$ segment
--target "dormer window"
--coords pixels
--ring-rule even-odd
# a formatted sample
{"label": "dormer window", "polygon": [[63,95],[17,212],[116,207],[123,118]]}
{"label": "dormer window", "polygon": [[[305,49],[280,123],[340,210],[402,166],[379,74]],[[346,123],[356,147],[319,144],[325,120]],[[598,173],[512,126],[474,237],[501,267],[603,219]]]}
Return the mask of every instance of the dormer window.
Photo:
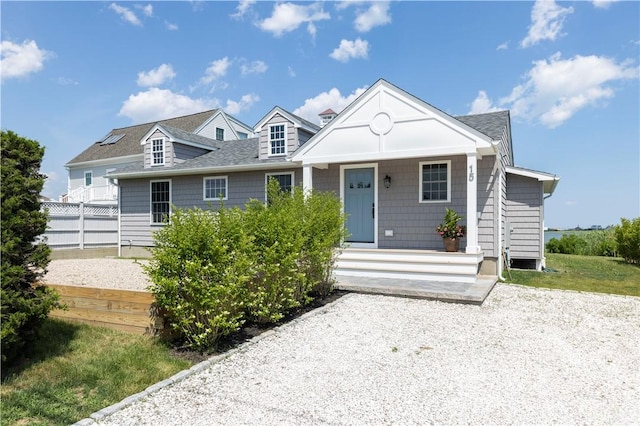
{"label": "dormer window", "polygon": [[152,139],[152,165],[164,165],[165,161],[164,148],[164,139]]}
{"label": "dormer window", "polygon": [[286,124],[270,125],[269,128],[269,155],[272,156],[282,155],[286,155]]}
{"label": "dormer window", "polygon": [[216,128],[216,140],[220,141],[224,141],[224,129],[222,128]]}

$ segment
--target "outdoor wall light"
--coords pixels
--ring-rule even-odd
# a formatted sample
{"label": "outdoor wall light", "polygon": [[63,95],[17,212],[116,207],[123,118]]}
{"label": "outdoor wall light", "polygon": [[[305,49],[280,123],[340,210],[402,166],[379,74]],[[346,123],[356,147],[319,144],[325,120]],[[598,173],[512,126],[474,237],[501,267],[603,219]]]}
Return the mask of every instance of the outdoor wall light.
{"label": "outdoor wall light", "polygon": [[386,175],[383,180],[385,188],[390,188],[391,182],[391,177],[388,175]]}

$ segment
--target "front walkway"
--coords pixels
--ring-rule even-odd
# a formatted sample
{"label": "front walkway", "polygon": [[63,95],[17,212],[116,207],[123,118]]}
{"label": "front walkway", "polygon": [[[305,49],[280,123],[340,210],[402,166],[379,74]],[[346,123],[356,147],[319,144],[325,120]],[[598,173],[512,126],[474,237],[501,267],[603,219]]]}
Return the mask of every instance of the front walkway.
{"label": "front walkway", "polygon": [[482,304],[493,288],[497,281],[497,277],[491,276],[478,276],[475,283],[457,283],[376,277],[342,276],[336,276],[335,288],[342,290],[364,293],[368,293],[420,298],[452,302],[476,304]]}

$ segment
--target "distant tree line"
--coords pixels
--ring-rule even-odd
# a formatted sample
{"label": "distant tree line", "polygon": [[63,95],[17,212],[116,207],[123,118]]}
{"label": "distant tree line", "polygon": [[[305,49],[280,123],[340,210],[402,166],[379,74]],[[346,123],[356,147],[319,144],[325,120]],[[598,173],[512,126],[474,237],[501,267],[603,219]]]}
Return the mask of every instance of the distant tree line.
{"label": "distant tree line", "polygon": [[603,230],[599,230],[583,231],[578,234],[574,233],[564,234],[560,239],[552,238],[546,245],[547,252],[552,253],[575,254],[579,255],[602,256],[620,257],[624,258],[626,262],[634,264],[640,264],[640,217],[633,219],[622,218],[620,224]]}

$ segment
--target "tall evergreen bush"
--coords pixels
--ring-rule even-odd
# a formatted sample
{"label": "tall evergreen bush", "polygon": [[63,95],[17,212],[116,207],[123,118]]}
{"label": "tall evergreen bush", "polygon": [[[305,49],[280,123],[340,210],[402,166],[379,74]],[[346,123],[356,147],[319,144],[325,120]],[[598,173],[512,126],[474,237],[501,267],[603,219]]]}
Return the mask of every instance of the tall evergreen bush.
{"label": "tall evergreen bush", "polygon": [[3,131],[1,133],[1,261],[1,305],[0,309],[1,325],[1,355],[2,363],[8,365],[19,359],[28,344],[35,339],[42,323],[51,310],[59,306],[58,296],[48,288],[37,285],[38,281],[46,271],[49,260],[50,248],[43,242],[36,239],[45,232],[47,224],[47,214],[42,212],[39,197],[46,178],[40,171],[41,162],[44,154],[44,148],[36,141],[21,137],[11,131]]}

